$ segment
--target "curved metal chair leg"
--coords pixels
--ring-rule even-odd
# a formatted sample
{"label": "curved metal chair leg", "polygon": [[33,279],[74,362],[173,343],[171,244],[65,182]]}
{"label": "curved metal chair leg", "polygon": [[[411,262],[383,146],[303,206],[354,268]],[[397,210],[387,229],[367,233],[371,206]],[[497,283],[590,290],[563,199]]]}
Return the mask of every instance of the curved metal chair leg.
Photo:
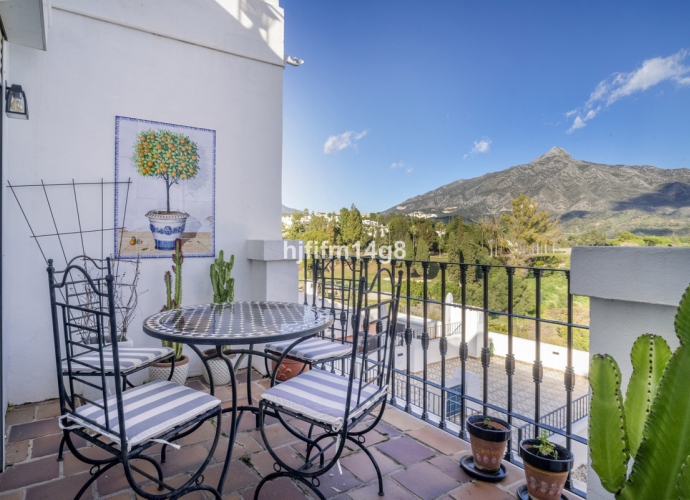
{"label": "curved metal chair leg", "polygon": [[86,491],[93,483],[93,482],[97,480],[99,476],[120,462],[112,462],[101,468],[99,467],[98,471],[92,475],[86,483],[82,487],[76,495],[74,500],[79,500]]}
{"label": "curved metal chair leg", "polygon": [[158,486],[158,491],[164,491],[163,481],[164,477],[163,472],[161,467],[157,461],[151,457],[144,455],[138,455],[130,458],[130,460],[136,460],[138,459],[143,460],[152,464],[156,470],[159,482],[161,483]]}
{"label": "curved metal chair leg", "polygon": [[363,443],[361,443],[356,439],[352,438],[351,436],[347,436],[348,440],[356,444],[359,448],[363,450],[370,460],[374,466],[377,475],[379,488],[378,496],[384,496],[383,484],[382,475],[378,464],[373,456]]}
{"label": "curved metal chair leg", "polygon": [[64,448],[66,441],[66,437],[64,433],[59,446],[59,451],[57,461],[59,461],[59,462],[64,460]]}

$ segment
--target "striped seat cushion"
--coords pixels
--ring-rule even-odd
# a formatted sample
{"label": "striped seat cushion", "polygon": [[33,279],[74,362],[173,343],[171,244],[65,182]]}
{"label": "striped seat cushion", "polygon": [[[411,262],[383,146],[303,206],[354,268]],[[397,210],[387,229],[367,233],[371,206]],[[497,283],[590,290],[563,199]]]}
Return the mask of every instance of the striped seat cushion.
{"label": "striped seat cushion", "polygon": [[[138,386],[122,393],[126,434],[129,448],[153,438],[219,405],[221,400],[202,392],[168,381],[159,381]],[[119,434],[120,430],[117,412],[117,401],[115,396],[108,398],[107,406],[112,434],[79,417],[85,417],[105,426],[105,412],[93,404],[88,404],[77,409],[75,413],[71,413],[68,418],[86,428],[99,432],[120,444]],[[102,405],[102,399],[95,402]]]}
{"label": "striped seat cushion", "polygon": [[[290,356],[308,361],[315,361],[323,359],[341,356],[351,353],[352,348],[350,344],[342,344],[336,341],[316,337],[297,344],[289,353]],[[266,344],[265,349],[269,351],[281,354],[295,341],[293,340],[284,341]]]}
{"label": "striped seat cushion", "polygon": [[[121,371],[126,371],[134,369],[144,364],[156,361],[166,357],[172,353],[172,349],[168,347],[150,348],[146,347],[138,348],[119,347],[118,351]],[[73,372],[92,372],[100,370],[100,362],[99,353],[90,351],[79,355],[72,358],[72,368]],[[113,372],[114,370],[112,351],[110,347],[104,348],[104,368],[106,372]],[[67,362],[63,360],[63,372],[68,370]]]}
{"label": "striped seat cushion", "polygon": [[[262,394],[263,398],[278,405],[319,421],[330,425],[334,431],[338,431],[343,424],[348,386],[348,378],[323,370],[315,369],[301,374],[285,382],[279,384],[269,389]],[[359,380],[355,379],[353,383],[353,393],[350,405],[350,417],[356,417],[380,399],[378,398],[387,392],[387,387],[380,388],[373,384],[363,387],[359,407],[357,407],[357,394],[359,390]]]}

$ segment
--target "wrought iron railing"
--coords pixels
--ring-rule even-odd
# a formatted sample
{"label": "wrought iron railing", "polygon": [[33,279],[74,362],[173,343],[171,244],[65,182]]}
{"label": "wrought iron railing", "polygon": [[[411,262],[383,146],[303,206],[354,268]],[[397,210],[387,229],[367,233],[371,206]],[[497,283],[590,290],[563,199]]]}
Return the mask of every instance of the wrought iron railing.
{"label": "wrought iron railing", "polygon": [[[396,366],[396,356],[392,357],[393,379],[390,389],[390,403],[467,441],[466,416],[477,413],[500,416],[509,422],[515,431],[506,451],[505,459],[521,466],[516,450],[520,438],[538,435],[541,428],[551,435],[562,435],[569,450],[574,441],[586,445],[588,439],[573,433],[573,423],[587,416],[588,397],[573,398],[576,380],[573,358],[574,331],[590,329],[587,325],[575,323],[573,317],[573,296],[570,292],[570,273],[569,269],[495,265],[474,263],[392,260],[388,263],[376,258],[352,258],[312,255],[304,257],[303,278],[304,303],[332,309],[337,323],[331,328],[330,339],[347,343],[350,309],[344,307],[333,290],[341,286],[345,290],[361,276],[369,277],[385,266],[403,270],[405,276],[401,295],[399,319],[402,323],[402,331],[396,331],[396,344],[405,354],[406,366]],[[563,369],[565,406],[542,415],[542,388],[544,369],[541,357],[542,332],[546,325],[562,329],[567,353]],[[530,415],[521,414],[514,409],[514,380],[517,364],[514,348],[517,323],[524,329],[524,324],[529,324],[534,343],[534,358],[531,364],[534,410]],[[489,320],[503,318],[508,347],[504,360],[505,379],[507,398],[504,406],[489,399],[490,366],[492,361],[492,348],[489,336]],[[469,353],[467,338],[467,311],[476,311],[481,317],[481,397],[468,395],[466,378]],[[544,315],[542,283],[545,277],[558,276],[565,280],[565,318],[558,319]],[[528,276],[533,284],[533,309],[515,312],[515,280]],[[428,368],[430,341],[437,337],[440,358],[440,381],[430,380]],[[449,387],[446,383],[446,362],[451,357],[460,359],[460,384]],[[420,338],[423,360],[422,375],[411,372],[412,340]],[[412,296],[411,289],[413,267],[421,269],[422,296]],[[440,282],[440,298],[430,298],[430,266],[438,266],[434,287]],[[492,284],[505,282],[505,289],[498,290],[506,297],[504,305],[489,297]],[[415,331],[411,319],[413,307],[421,310],[421,331]],[[446,303],[446,293],[451,284],[461,297],[459,303]],[[449,336],[460,335],[458,352],[449,357]],[[450,307],[458,310],[462,320],[458,323],[449,323],[446,316]],[[430,308],[438,315],[438,331],[429,332]],[[469,285],[480,291],[478,300],[468,301]],[[566,488],[585,497],[585,492],[575,489],[569,477]],[[390,293],[379,283],[377,295]],[[521,290],[524,299],[525,286]]]}

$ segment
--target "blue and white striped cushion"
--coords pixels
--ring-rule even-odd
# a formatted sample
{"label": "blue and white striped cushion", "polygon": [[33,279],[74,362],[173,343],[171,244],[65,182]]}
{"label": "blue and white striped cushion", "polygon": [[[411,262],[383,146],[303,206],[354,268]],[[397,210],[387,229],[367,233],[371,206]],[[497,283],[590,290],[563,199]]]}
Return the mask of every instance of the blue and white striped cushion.
{"label": "blue and white striped cushion", "polygon": [[[311,418],[330,425],[334,431],[338,431],[343,423],[348,385],[348,378],[323,370],[315,369],[303,373],[287,381],[272,387],[261,395],[264,399]],[[355,417],[375,403],[381,395],[387,393],[387,387],[380,388],[373,384],[363,388],[360,400],[360,407],[355,409],[357,402],[357,393],[359,389],[359,380],[355,379],[353,383],[353,393],[350,406],[351,413],[349,417]]]}
{"label": "blue and white striped cushion", "polygon": [[[302,342],[295,346],[289,353],[290,356],[308,361],[315,361],[328,358],[341,356],[351,353],[352,348],[350,344],[342,344],[338,342],[317,337]],[[265,349],[274,352],[281,354],[295,341],[293,340],[265,344]]]}
{"label": "blue and white striped cushion", "polygon": [[[122,393],[126,432],[129,448],[161,434],[219,405],[221,400],[202,392],[168,381],[159,381],[138,386]],[[102,409],[92,404],[88,404],[77,409],[76,414],[70,414],[69,418],[86,428],[99,432],[120,444],[116,396],[108,398],[107,407],[112,433],[103,432],[100,428],[80,418],[84,416],[105,426],[105,414]],[[102,399],[95,402],[103,405]]]}
{"label": "blue and white striped cushion", "polygon": [[[172,352],[172,349],[168,347],[150,348],[135,348],[119,347],[118,352],[121,371],[129,370],[150,362],[164,358]],[[90,351],[83,354],[78,355],[72,358],[72,372],[91,372],[100,370],[100,362],[99,353]],[[114,372],[114,365],[111,347],[104,348],[104,368],[106,372]],[[68,368],[67,362],[63,360],[63,371],[67,372]],[[76,360],[90,366],[85,366],[79,363],[75,362]]]}

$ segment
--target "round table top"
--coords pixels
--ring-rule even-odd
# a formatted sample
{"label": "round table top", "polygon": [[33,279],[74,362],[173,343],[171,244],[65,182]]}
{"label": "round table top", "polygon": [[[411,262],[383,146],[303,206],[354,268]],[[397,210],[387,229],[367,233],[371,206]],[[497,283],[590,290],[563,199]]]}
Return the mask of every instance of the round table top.
{"label": "round table top", "polygon": [[334,318],[330,310],[300,304],[280,302],[231,302],[233,303],[195,305],[158,313],[147,318],[143,324],[144,332],[151,336],[163,340],[183,343],[217,345],[257,344],[298,338],[321,332],[333,324]]}

